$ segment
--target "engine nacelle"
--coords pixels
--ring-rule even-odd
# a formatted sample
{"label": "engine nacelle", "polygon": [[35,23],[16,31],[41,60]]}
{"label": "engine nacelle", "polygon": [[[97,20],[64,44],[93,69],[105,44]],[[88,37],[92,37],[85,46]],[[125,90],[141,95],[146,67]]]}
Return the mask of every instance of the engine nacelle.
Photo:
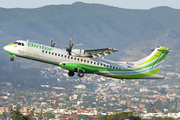
{"label": "engine nacelle", "polygon": [[73,49],[71,53],[72,56],[80,56],[87,57],[91,56],[91,54],[87,52],[83,51],[85,50],[79,49]]}

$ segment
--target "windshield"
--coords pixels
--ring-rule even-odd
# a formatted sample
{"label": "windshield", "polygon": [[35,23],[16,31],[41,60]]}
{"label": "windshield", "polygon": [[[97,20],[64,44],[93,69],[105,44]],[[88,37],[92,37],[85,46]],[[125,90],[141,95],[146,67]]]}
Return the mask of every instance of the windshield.
{"label": "windshield", "polygon": [[13,44],[18,44],[18,42],[14,42]]}
{"label": "windshield", "polygon": [[19,42],[15,42],[12,44],[18,44],[16,45],[24,46],[24,43]]}

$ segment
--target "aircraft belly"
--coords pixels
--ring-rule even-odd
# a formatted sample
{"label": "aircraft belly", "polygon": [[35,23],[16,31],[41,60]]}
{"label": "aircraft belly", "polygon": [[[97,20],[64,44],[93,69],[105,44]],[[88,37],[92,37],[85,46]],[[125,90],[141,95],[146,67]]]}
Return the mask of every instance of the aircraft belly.
{"label": "aircraft belly", "polygon": [[145,73],[135,72],[131,72],[124,74],[123,71],[99,71],[101,72],[96,72],[96,74],[108,77],[120,79],[164,79],[164,76],[156,74],[154,74],[151,72]]}
{"label": "aircraft belly", "polygon": [[77,63],[67,63],[67,62],[63,65],[61,62],[59,66],[70,71],[74,71],[77,69],[75,68],[81,69],[86,73],[94,73],[98,71],[98,67],[90,65]]}

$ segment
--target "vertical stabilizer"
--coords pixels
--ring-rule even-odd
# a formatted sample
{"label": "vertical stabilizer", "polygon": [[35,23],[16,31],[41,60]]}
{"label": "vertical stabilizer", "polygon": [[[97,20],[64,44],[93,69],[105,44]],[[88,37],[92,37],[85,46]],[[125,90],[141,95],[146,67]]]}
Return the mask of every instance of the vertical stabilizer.
{"label": "vertical stabilizer", "polygon": [[163,46],[159,46],[155,49],[154,49],[152,53],[148,56],[138,61],[134,62],[134,63],[136,66],[137,67],[140,69],[143,69],[147,71],[145,72],[151,72],[155,74],[157,74],[159,71],[161,67],[163,62],[164,62],[164,60],[169,52],[171,52],[169,48]]}

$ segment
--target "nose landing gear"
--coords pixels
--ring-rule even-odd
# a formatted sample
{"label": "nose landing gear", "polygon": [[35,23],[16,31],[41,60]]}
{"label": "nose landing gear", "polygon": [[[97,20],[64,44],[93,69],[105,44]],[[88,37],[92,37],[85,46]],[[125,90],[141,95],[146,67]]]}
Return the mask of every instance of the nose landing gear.
{"label": "nose landing gear", "polygon": [[9,61],[14,61],[14,57],[13,57],[9,59],[11,60]]}

